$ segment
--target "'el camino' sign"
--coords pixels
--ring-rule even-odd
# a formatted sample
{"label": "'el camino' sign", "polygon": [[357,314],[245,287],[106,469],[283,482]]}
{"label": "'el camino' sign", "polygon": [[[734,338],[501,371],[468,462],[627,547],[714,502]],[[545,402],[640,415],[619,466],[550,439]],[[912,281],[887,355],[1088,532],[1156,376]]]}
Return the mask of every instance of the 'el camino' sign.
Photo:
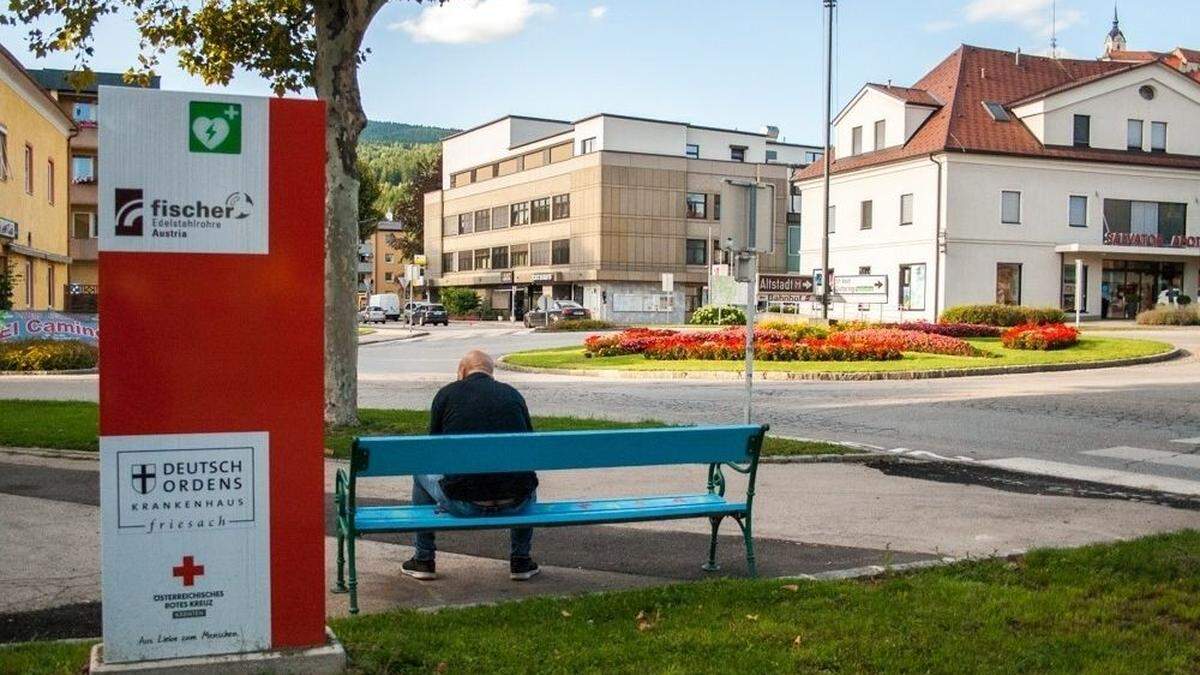
{"label": "'el camino' sign", "polygon": [[1167,248],[1200,248],[1200,236],[1174,235],[1167,237],[1157,234],[1141,234],[1117,232],[1105,232],[1103,239],[1104,245],[1117,246],[1129,246]]}

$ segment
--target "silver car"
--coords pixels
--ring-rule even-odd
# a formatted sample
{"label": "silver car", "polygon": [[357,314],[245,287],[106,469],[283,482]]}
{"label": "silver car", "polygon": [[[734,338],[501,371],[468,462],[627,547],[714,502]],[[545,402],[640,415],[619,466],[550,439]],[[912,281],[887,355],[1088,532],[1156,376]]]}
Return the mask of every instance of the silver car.
{"label": "silver car", "polygon": [[363,323],[387,323],[386,314],[383,308],[376,306],[369,306],[359,312],[359,320]]}

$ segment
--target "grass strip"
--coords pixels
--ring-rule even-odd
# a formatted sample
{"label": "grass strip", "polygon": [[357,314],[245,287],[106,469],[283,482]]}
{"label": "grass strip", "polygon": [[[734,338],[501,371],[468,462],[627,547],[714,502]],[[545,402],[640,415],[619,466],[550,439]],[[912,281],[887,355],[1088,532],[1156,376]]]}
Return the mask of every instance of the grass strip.
{"label": "grass strip", "polygon": [[[98,407],[95,403],[82,401],[0,400],[0,446],[52,448],[91,451],[97,451]],[[422,410],[364,408],[359,411],[360,424],[352,427],[330,427],[325,432],[325,446],[330,456],[347,459],[354,436],[383,435],[418,435],[426,433],[428,426],[428,411]],[[663,427],[665,423],[651,420],[627,422],[573,416],[534,416],[535,428],[542,431]],[[763,448],[763,455],[786,456],[847,453],[852,451],[844,446],[817,441],[805,441],[768,437]]]}

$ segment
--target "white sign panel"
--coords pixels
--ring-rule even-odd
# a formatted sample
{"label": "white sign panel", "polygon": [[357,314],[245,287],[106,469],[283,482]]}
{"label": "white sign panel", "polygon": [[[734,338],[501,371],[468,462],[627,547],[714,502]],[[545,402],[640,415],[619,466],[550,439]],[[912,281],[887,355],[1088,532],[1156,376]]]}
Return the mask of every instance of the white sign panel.
{"label": "white sign panel", "polygon": [[843,295],[877,295],[888,296],[888,277],[884,275],[844,275],[846,276],[834,276],[833,289],[836,293]]}
{"label": "white sign panel", "polygon": [[271,646],[268,456],[269,438],[266,432],[109,436],[100,438],[103,624],[105,660],[111,663],[262,650]]}
{"label": "white sign panel", "polygon": [[715,276],[712,280],[712,284],[710,293],[711,297],[710,302],[715,305],[748,305],[749,290],[750,284],[746,282],[738,282],[733,276]]}
{"label": "white sign panel", "polygon": [[672,293],[674,290],[674,277],[673,273],[661,273],[661,285],[663,293]]}
{"label": "white sign panel", "polygon": [[99,194],[99,247],[100,251],[267,254],[268,250],[268,145],[269,107],[267,98],[164,91],[122,87],[101,87],[104,104],[99,107],[99,175],[103,176]]}

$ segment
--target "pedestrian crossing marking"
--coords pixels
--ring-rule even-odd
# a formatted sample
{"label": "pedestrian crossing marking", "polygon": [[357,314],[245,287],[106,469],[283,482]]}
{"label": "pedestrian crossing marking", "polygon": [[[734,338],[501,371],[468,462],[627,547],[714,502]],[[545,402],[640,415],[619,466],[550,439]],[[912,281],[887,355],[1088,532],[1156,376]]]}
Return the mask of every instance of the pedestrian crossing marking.
{"label": "pedestrian crossing marking", "polygon": [[1142,473],[1137,473],[1023,457],[1011,457],[1002,459],[984,460],[982,464],[998,468],[1068,479],[1096,482],[1133,488],[1200,496],[1200,481],[1185,480]]}
{"label": "pedestrian crossing marking", "polygon": [[1135,462],[1148,462],[1163,465],[1169,465],[1200,469],[1200,455],[1175,453],[1142,448],[1123,446],[1086,451],[1080,454],[1110,458]]}

